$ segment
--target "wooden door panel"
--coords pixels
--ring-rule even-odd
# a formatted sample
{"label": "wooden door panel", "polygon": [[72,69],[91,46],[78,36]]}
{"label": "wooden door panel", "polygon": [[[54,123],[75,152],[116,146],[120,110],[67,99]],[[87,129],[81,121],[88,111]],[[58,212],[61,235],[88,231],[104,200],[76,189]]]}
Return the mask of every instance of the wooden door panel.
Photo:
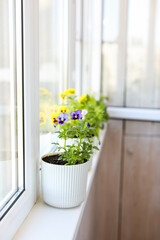
{"label": "wooden door panel", "polygon": [[125,121],[125,134],[128,135],[139,135],[143,136],[141,135],[156,136],[160,136],[160,123],[155,122],[151,122],[141,121],[142,122],[136,121]]}
{"label": "wooden door panel", "polygon": [[76,240],[117,240],[118,236],[118,225],[119,203],[120,175],[121,164],[122,134],[122,121],[116,120],[111,120],[108,127],[107,132],[103,146],[98,167],[91,190],[84,213],[79,229]]}
{"label": "wooden door panel", "polygon": [[107,134],[99,164],[97,173],[98,173],[96,192],[97,200],[96,210],[97,214],[96,215],[97,219],[96,232],[97,235],[96,240],[117,240],[118,236],[119,205],[120,183],[121,156],[122,142],[122,121],[118,120],[111,120],[107,130]]}
{"label": "wooden door panel", "polygon": [[123,181],[122,204],[122,210],[121,233],[121,240],[160,240],[160,138],[154,137],[129,136],[125,136],[124,141],[124,164]]}

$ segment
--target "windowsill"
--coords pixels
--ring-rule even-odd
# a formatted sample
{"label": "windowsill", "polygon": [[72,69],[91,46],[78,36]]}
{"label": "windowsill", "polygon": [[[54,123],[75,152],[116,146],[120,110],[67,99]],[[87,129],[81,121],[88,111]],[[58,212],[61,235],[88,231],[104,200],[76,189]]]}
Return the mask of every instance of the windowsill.
{"label": "windowsill", "polygon": [[[51,240],[55,239],[60,240],[70,240],[75,239],[81,220],[83,213],[90,191],[91,187],[97,167],[100,155],[101,150],[95,153],[93,158],[92,167],[88,175],[87,187],[86,198],[84,202],[78,207],[69,209],[62,209],[54,208],[45,204],[42,200],[39,200],[34,206],[26,219],[18,231],[13,239],[16,240],[26,240],[30,239],[39,240],[45,240],[43,239]],[[101,146],[102,146],[104,138],[106,132],[105,128],[101,133],[100,139],[101,141]]]}

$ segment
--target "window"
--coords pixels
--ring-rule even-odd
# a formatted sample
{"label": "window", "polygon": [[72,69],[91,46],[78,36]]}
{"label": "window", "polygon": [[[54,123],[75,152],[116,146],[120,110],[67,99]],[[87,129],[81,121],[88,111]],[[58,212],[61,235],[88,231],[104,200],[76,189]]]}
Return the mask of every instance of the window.
{"label": "window", "polygon": [[123,95],[122,97],[123,86],[120,79],[119,78],[118,65],[119,43],[119,10],[120,12],[119,4],[120,0],[114,0],[112,1],[108,0],[104,0],[103,3],[103,8],[102,29],[102,91],[104,95],[108,95],[110,100],[110,104],[112,105],[116,105],[121,106],[123,103]]}
{"label": "window", "polygon": [[51,151],[55,146],[50,143],[54,141],[53,138],[52,140],[54,129],[50,118],[51,114],[55,109],[60,100],[60,93],[67,88],[68,80],[68,1],[64,0],[40,0],[39,3],[39,52],[40,88],[40,134],[41,132],[40,141],[40,156],[46,153]]}
{"label": "window", "polygon": [[37,139],[39,139],[39,93],[38,60],[38,0],[33,1],[31,0],[2,0],[0,3],[0,52],[1,56],[0,61],[0,142],[0,185],[1,203],[0,239],[12,239],[16,231],[24,220],[36,201],[37,191],[36,185],[38,168],[36,165],[39,159],[39,145]]}
{"label": "window", "polygon": [[90,93],[95,95],[98,97],[100,93],[101,59],[101,9],[102,11],[101,1],[91,0],[83,1],[75,0],[77,1],[55,0],[39,0],[39,50],[40,62],[39,60],[40,78],[40,156],[55,150],[55,145],[51,144],[52,142],[56,142],[56,135],[54,134],[54,129],[50,118],[52,111],[56,110],[54,105],[60,103],[60,93],[67,88],[75,88],[78,96],[84,93]]}
{"label": "window", "polygon": [[159,1],[145,0],[141,1],[135,0],[122,1],[116,0],[103,0],[103,24],[102,65],[102,89],[104,93],[109,95],[110,103],[111,106],[139,107],[146,108],[160,108],[160,83],[159,78],[160,74],[159,59],[160,55],[159,26],[158,28],[160,13],[160,6]]}
{"label": "window", "polygon": [[[0,201],[0,218],[2,218],[8,209],[19,195],[24,189],[23,154],[24,150],[23,145],[23,98],[22,93],[23,79],[21,75],[21,77],[17,77],[18,72],[16,56],[16,30],[15,7],[10,1],[6,0],[2,0],[0,3],[0,37],[0,55],[1,53],[0,62],[0,134]],[[20,67],[22,69],[22,62]]]}
{"label": "window", "polygon": [[[101,73],[101,22],[102,8],[101,1],[93,0],[81,1],[77,0],[73,3],[70,3],[70,13],[72,16],[70,20],[69,37],[70,35],[69,47],[70,45],[69,52],[72,57],[69,62],[71,64],[70,68],[72,72],[69,76],[69,86],[76,88],[78,94],[87,93],[94,94],[94,96],[98,97],[100,93],[100,89],[101,85],[100,83]],[[70,50],[73,50],[71,55]]]}

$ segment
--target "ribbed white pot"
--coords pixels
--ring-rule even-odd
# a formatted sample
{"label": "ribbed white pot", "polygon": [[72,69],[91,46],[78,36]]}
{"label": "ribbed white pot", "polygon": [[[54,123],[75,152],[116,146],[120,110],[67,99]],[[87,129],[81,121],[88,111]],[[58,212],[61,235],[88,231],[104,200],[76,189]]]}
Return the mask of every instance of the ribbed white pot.
{"label": "ribbed white pot", "polygon": [[88,170],[89,162],[83,163],[84,164],[72,165],[60,165],[52,164],[45,162],[42,158],[42,195],[44,202],[52,206],[60,208],[70,208],[75,207],[81,204],[85,198],[87,181]]}

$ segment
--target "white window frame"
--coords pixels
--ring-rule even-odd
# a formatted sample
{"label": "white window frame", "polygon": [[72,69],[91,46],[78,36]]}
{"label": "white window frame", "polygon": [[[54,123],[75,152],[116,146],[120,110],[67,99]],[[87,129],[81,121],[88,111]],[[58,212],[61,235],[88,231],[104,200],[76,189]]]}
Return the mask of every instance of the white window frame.
{"label": "white window frame", "polygon": [[[37,164],[39,156],[39,93],[39,80],[38,73],[39,75],[38,60],[38,0],[16,0],[16,10],[17,18],[21,20],[21,5],[23,2],[23,66],[24,88],[24,126],[25,148],[25,190],[3,218],[0,223],[0,239],[12,239],[17,230],[24,220],[35,203],[37,195],[37,189],[36,184],[38,177],[38,171]],[[17,40],[17,48],[21,46],[22,41],[21,34],[19,34]],[[21,31],[21,25],[19,23],[17,33]],[[22,57],[17,55],[17,58]]]}

